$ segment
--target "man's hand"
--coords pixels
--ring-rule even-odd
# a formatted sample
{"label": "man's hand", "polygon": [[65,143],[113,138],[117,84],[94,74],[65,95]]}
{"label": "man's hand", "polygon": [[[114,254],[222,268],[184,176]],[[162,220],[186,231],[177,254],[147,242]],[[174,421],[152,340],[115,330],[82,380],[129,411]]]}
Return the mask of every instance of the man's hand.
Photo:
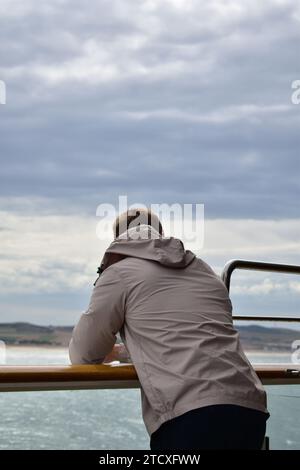
{"label": "man's hand", "polygon": [[111,352],[105,357],[103,363],[108,363],[114,361],[119,361],[125,363],[132,363],[132,361],[128,352],[124,344],[120,343],[121,344],[116,343],[113,348]]}

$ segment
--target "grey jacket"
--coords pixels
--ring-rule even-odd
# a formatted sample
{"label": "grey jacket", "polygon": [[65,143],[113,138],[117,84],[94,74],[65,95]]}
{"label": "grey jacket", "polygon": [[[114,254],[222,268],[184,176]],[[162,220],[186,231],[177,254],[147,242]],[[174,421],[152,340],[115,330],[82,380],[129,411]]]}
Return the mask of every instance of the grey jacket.
{"label": "grey jacket", "polygon": [[[240,343],[239,336],[232,323],[232,305],[226,288],[222,281],[206,263],[184,248],[182,241],[173,237],[163,238],[148,226],[142,226],[153,237],[146,239],[126,239],[122,235],[111,243],[104,256],[102,263],[103,272],[96,282],[87,311],[81,317],[74,329],[69,348],[70,361],[74,364],[101,363],[113,347],[118,331],[127,349],[140,379],[143,421],[150,436],[164,422],[195,408],[218,404],[235,404],[267,412],[266,394],[260,381],[244,353]],[[122,261],[114,262],[114,253],[126,256]]]}

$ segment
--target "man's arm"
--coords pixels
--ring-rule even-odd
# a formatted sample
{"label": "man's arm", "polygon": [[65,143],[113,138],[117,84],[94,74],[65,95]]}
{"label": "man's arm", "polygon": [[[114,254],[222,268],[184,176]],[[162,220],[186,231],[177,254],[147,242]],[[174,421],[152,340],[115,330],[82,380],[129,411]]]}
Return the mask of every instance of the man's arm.
{"label": "man's arm", "polygon": [[116,270],[111,265],[100,276],[93,290],[88,309],[80,318],[73,331],[71,340],[69,346],[69,356],[72,364],[102,363],[106,356],[111,352],[116,341],[116,334],[120,329],[124,322],[124,318],[126,299],[126,289]]}

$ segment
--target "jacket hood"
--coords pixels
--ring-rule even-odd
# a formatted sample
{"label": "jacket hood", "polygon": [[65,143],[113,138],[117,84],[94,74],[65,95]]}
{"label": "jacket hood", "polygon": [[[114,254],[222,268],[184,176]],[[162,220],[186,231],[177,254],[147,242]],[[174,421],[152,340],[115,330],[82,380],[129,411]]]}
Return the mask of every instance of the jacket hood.
{"label": "jacket hood", "polygon": [[162,237],[154,228],[149,225],[139,225],[141,226],[131,228],[114,240],[107,249],[102,259],[101,264],[98,270],[99,275],[105,269],[116,261],[116,255],[120,255],[126,257],[133,257],[142,259],[155,261],[165,266],[175,268],[184,268],[190,264],[195,258],[195,254],[189,250],[185,250],[183,242],[179,239],[172,237]]}

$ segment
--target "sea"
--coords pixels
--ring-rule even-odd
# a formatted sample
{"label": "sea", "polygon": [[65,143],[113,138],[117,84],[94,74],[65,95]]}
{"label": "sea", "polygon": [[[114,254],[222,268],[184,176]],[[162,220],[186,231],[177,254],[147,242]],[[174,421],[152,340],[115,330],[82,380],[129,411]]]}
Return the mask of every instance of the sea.
{"label": "sea", "polygon": [[[90,390],[23,392],[0,392],[0,450],[9,449],[59,449],[132,450],[136,449],[149,450],[149,436],[145,428],[142,418],[139,389],[113,389],[109,390]],[[271,449],[300,449],[300,385],[289,385],[285,386],[265,386],[268,396],[268,406],[271,416],[268,421],[267,430]],[[7,347],[7,365],[20,364],[32,365],[41,364],[69,364],[68,349],[61,348],[19,347]],[[252,363],[289,363],[292,359],[288,353],[263,353],[247,354]]]}

